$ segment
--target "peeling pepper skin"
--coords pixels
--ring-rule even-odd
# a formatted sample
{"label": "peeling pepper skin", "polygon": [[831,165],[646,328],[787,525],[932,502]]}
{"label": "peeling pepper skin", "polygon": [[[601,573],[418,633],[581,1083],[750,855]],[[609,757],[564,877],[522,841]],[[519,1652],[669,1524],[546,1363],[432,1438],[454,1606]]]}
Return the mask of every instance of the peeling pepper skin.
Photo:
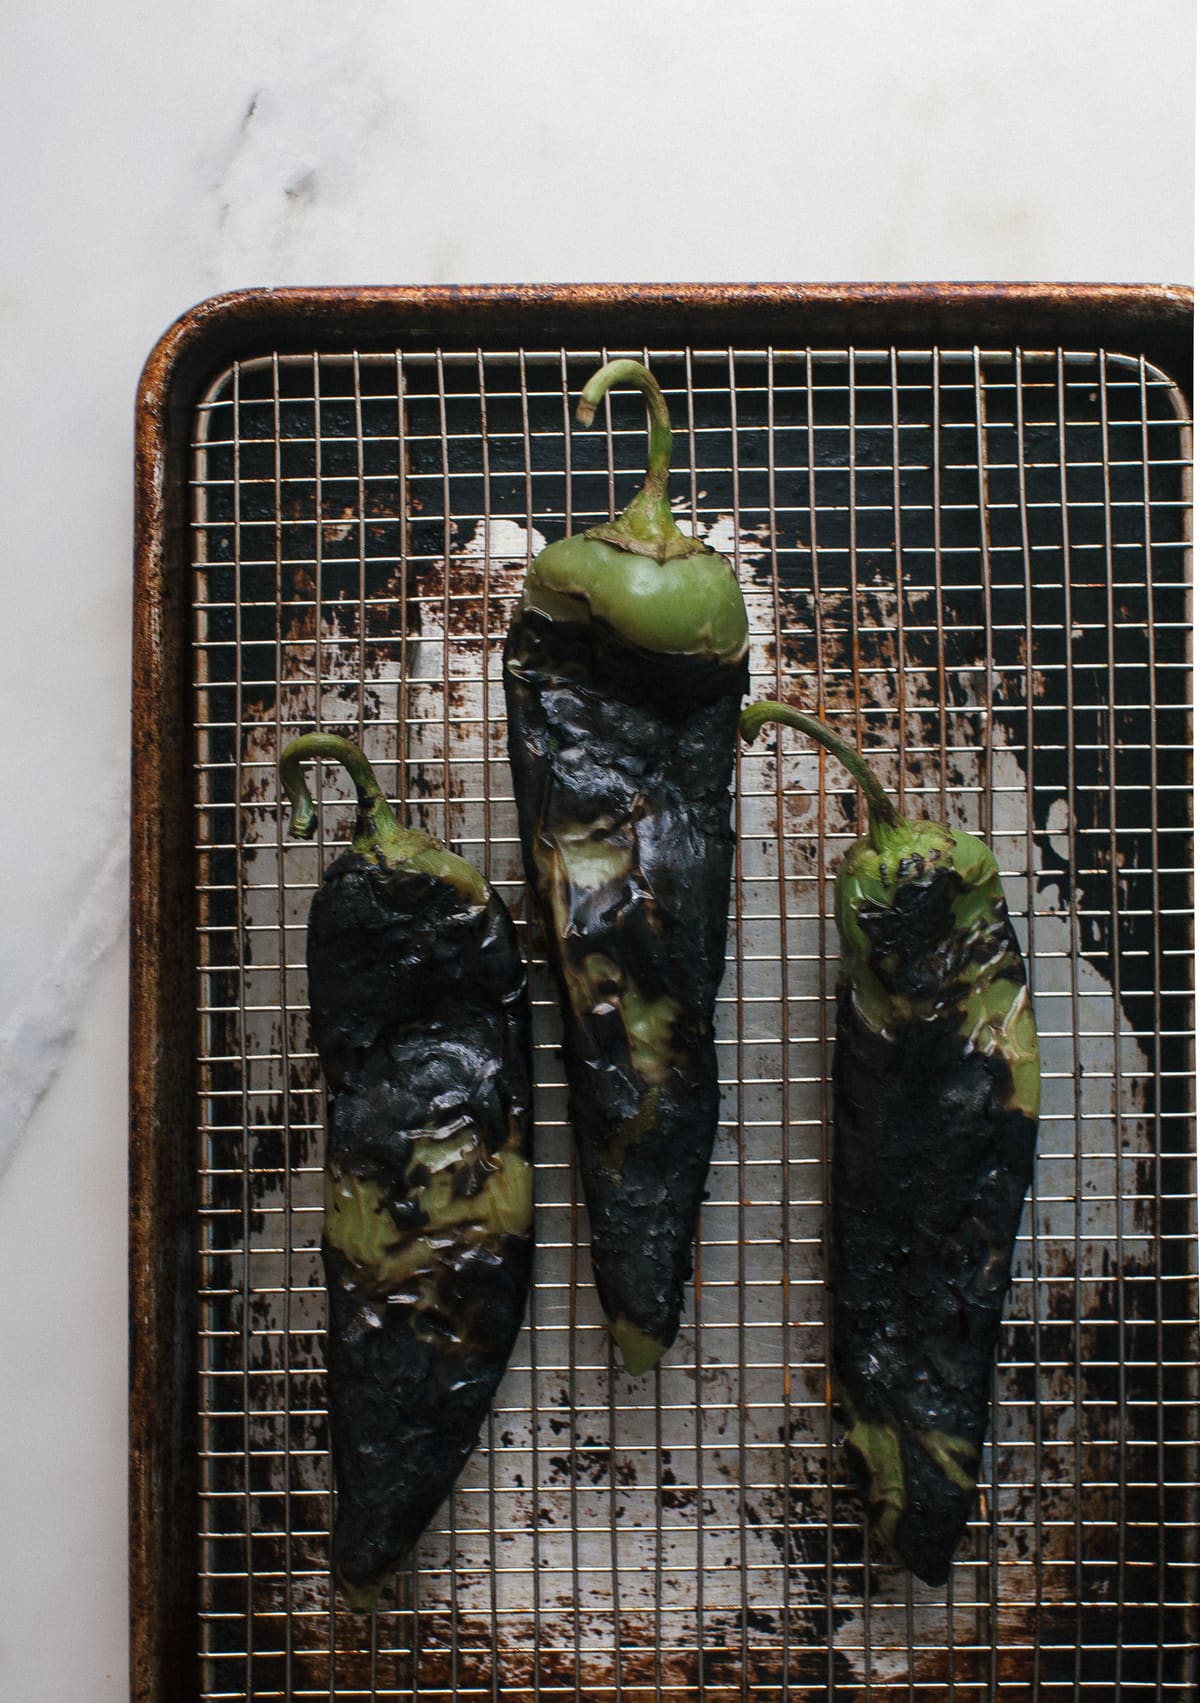
{"label": "peeling pepper skin", "polygon": [[628,1371],[645,1372],[675,1340],[720,1109],[713,1015],[724,962],[733,842],[729,790],[746,675],[746,612],[729,564],[676,529],[666,497],[666,455],[671,440],[661,391],[638,363],[617,361],[593,377],[583,395],[592,408],[609,383],[624,378],[646,390],[652,409],[651,467],[643,490],[616,523],[552,544],[532,566],[506,644],[504,666],[511,762],[525,866],[560,999],[571,1119],[591,1228],[593,1265],[601,1303]]}
{"label": "peeling pepper skin", "polygon": [[320,755],[345,762],[359,788],[359,819],[353,845],[330,865],[310,908],[308,962],[312,1034],[329,1091],[322,1252],[329,1298],[326,1368],[336,1491],[332,1565],[349,1605],[370,1610],[386,1577],[407,1557],[471,1454],[520,1327],[530,1280],[532,1219],[530,1026],[524,974],[509,913],[473,867],[424,835],[398,827],[358,749],[324,734],[293,741],[280,759],[298,833],[312,817],[298,763]]}
{"label": "peeling pepper skin", "polygon": [[838,870],[835,892],[841,951],[833,1077],[835,1136],[832,1168],[831,1287],[835,1393],[848,1418],[847,1447],[873,1526],[890,1551],[930,1585],[943,1584],[973,1504],[989,1408],[989,1389],[1016,1234],[1033,1170],[1040,1090],[1038,1042],[1021,952],[1009,917],[995,860],[982,841],[938,823],[903,819],[878,787],[861,758],[808,716],[760,703],[742,718],[748,738],[768,719],[788,720],[832,750],[868,789],[870,828]]}

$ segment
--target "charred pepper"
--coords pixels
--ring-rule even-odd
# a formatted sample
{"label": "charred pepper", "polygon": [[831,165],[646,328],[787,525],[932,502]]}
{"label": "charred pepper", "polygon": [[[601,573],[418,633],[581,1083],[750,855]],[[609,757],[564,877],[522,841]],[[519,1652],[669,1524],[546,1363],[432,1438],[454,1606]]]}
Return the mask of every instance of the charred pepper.
{"label": "charred pepper", "polygon": [[834,1066],[831,1262],[834,1389],[849,1424],[845,1442],[875,1530],[894,1555],[930,1584],[943,1584],[975,1497],[992,1370],[1017,1229],[1033,1168],[1040,1093],[1039,1048],[1026,974],[991,850],[979,839],[936,822],[902,817],[862,758],[819,721],[782,705],[759,702],[743,712],[742,731],[751,740],[768,719],[795,726],[834,753],[866,793],[870,826],[838,870],[835,893],[841,953]]}
{"label": "charred pepper", "polygon": [[509,913],[475,868],[424,833],[399,826],[361,750],[336,736],[316,733],[291,741],[279,761],[295,834],[310,838],[317,821],[300,765],[319,757],[344,763],[356,786],[358,809],[353,844],[330,865],[309,910],[307,952],[312,1033],[329,1093],[322,1251],[329,1301],[326,1365],[336,1492],[332,1566],[351,1606],[372,1609],[384,1579],[409,1553],[471,1453],[520,1327],[530,1279],[532,1214],[530,1023],[524,970]]}
{"label": "charred pepper", "polygon": [[647,397],[650,426],[649,467],[642,487],[618,519],[551,544],[532,562],[506,644],[504,666],[510,755],[525,865],[560,998],[570,1109],[591,1228],[593,1264],[601,1303],[628,1371],[642,1373],[658,1360],[676,1336],[718,1119],[719,1095],[713,1017],[724,961],[733,844],[729,787],[737,741],[737,716],[747,681],[748,617],[729,562],[677,528],[667,496],[672,427],[658,382],[640,362],[618,359],[599,370],[584,387],[577,417],[586,425],[612,383],[631,383]]}

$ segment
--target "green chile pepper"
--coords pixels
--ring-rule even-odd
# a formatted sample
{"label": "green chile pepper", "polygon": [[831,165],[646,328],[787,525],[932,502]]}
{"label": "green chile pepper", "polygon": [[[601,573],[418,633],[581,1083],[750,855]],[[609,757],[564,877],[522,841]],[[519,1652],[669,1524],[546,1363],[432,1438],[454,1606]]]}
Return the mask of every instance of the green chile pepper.
{"label": "green chile pepper", "polygon": [[532,1219],[530,1022],[524,970],[508,911],[474,867],[425,834],[399,826],[362,752],[343,738],[317,733],[293,740],[282,753],[279,772],[292,807],[292,832],[310,838],[317,823],[301,763],[322,757],[343,763],[357,786],[358,813],[353,845],[330,865],[310,908],[307,943],[311,1029],[329,1092],[322,1253],[328,1291],[327,1386],[337,1499],[333,1536],[333,1571],[352,1608],[371,1609],[388,1574],[405,1559],[471,1454],[520,1327],[530,1280]]}
{"label": "green chile pepper", "polygon": [[737,741],[737,717],[747,680],[748,618],[730,563],[677,529],[668,499],[671,422],[662,392],[646,367],[620,359],[596,372],[585,387],[577,416],[587,425],[610,384],[630,382],[646,394],[650,419],[650,465],[640,490],[617,520],[551,544],[532,562],[506,643],[504,667],[510,754],[525,866],[560,998],[571,1117],[591,1227],[593,1264],[601,1302],[628,1371],[651,1368],[675,1338],[717,1123],[719,1094],[712,1016],[724,961],[733,843],[729,788]]}
{"label": "green chile pepper", "polygon": [[835,1138],[832,1169],[831,1267],[834,1389],[848,1422],[846,1444],[875,1530],[891,1552],[931,1585],[944,1582],[975,1497],[994,1358],[1017,1229],[1033,1169],[1040,1091],[1039,1048],[1026,974],[993,855],[981,840],[940,823],[901,817],[862,758],[819,721],[782,705],[758,702],[742,714],[742,733],[752,740],[767,720],[793,725],[831,751],[853,775],[869,801],[869,829],[838,868],[835,893],[841,951],[833,1080]]}

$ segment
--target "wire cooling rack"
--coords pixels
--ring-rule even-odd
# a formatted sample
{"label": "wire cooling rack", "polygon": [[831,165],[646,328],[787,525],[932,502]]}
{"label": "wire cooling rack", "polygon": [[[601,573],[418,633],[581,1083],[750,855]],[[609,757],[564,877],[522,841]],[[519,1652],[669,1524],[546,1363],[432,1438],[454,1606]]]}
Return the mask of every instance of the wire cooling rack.
{"label": "wire cooling rack", "polygon": [[[390,354],[284,353],[231,363],[194,412],[192,517],[196,903],[200,1674],[204,1699],[916,1697],[1180,1697],[1196,1670],[1197,1393],[1186,430],[1179,393],[1148,361],[1093,349],[417,349]],[[661,1366],[641,1380],[615,1370],[595,1294],[568,1132],[556,1006],[522,889],[499,676],[503,638],[528,561],[545,542],[617,512],[634,489],[646,444],[641,398],[616,392],[589,433],[570,422],[586,374],[616,352],[650,361],[677,425],[673,490],[680,521],[733,560],[751,613],[752,696],[781,696],[818,711],[862,745],[905,809],[946,817],[991,840],[1031,968],[1046,1083],[1036,1178],[1019,1237],[976,1510],[945,1589],[919,1584],[870,1545],[827,1400],[827,1173],[833,982],[832,870],[861,827],[847,776],[788,732],[741,753],[736,781],[737,877],[718,1020],[723,1111],[683,1330]],[[309,898],[352,823],[344,779],[323,771],[317,842],[289,842],[274,765],[287,738],[316,726],[360,740],[405,815],[478,862],[514,911],[533,977],[537,1092],[537,1266],[528,1317],[477,1452],[376,1616],[351,1615],[331,1590],[320,1239],[323,1093],[307,1027],[304,931]]]}

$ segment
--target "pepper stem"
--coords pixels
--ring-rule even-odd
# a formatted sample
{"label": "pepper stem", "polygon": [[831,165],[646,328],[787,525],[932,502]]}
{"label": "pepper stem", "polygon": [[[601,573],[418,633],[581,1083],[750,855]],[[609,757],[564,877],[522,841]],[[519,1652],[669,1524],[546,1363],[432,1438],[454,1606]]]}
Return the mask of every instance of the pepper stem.
{"label": "pepper stem", "polygon": [[670,509],[668,486],[672,445],[672,429],[666,401],[659,384],[647,367],[633,359],[617,359],[606,364],[591,376],[584,387],[575,413],[580,424],[591,425],[601,400],[613,384],[629,384],[644,392],[649,416],[649,446],[647,470],[641,487],[616,521],[591,528],[586,535],[604,540],[630,552],[646,555],[661,562],[708,551],[702,540],[682,534]]}
{"label": "pepper stem", "polygon": [[355,849],[364,850],[380,841],[397,839],[403,833],[366,757],[359,747],[337,735],[314,732],[294,739],[284,748],[279,761],[280,779],[292,807],[291,830],[298,837],[310,839],[316,831],[317,820],[313,799],[302,769],[306,761],[324,759],[339,762],[345,767],[356,788],[358,812],[354,840]]}
{"label": "pepper stem", "polygon": [[292,831],[300,837],[311,838],[317,825],[312,797],[300,766],[308,759],[327,759],[343,764],[357,790],[357,821],[350,849],[388,871],[428,876],[453,888],[470,905],[487,905],[491,891],[474,865],[422,831],[400,825],[379,786],[369,761],[358,747],[339,736],[316,732],[293,739],[279,756],[280,777],[292,808]]}
{"label": "pepper stem", "polygon": [[669,412],[660,385],[646,366],[632,359],[617,359],[610,362],[593,374],[584,387],[575,414],[580,424],[590,427],[600,402],[613,384],[630,384],[641,390],[647,398],[649,418],[649,451],[647,471],[642,489],[648,494],[661,498],[666,496],[672,448],[672,430]]}
{"label": "pepper stem", "polygon": [[866,797],[872,826],[878,823],[894,828],[902,821],[898,810],[859,751],[842,740],[822,721],[803,712],[774,701],[761,701],[746,708],[742,713],[739,726],[742,737],[749,742],[756,738],[764,723],[773,721],[794,727],[828,750],[847,769]]}

